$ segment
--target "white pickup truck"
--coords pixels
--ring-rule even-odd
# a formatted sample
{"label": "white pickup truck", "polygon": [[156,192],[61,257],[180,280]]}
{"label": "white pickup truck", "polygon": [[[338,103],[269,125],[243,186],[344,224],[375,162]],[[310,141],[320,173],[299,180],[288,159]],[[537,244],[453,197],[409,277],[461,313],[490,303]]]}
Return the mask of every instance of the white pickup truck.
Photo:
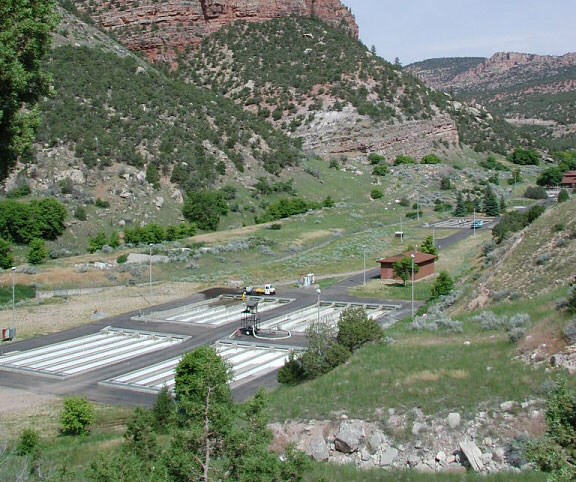
{"label": "white pickup truck", "polygon": [[244,293],[247,295],[273,295],[276,293],[276,289],[271,284],[267,284],[261,287],[255,287],[249,286],[245,288]]}

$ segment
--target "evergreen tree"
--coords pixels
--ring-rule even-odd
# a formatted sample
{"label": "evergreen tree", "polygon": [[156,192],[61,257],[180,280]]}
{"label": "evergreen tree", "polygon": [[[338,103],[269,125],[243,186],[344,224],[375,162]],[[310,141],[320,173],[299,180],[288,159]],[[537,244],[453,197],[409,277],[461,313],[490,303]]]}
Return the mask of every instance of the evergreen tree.
{"label": "evergreen tree", "polygon": [[456,197],[456,204],[455,208],[453,212],[453,215],[457,217],[462,217],[466,216],[467,212],[466,205],[463,197],[461,192],[459,191],[458,190]]}
{"label": "evergreen tree", "polygon": [[435,245],[435,243],[432,237],[433,236],[428,236],[423,242],[420,247],[420,251],[424,253],[436,256],[438,255],[438,250]]}
{"label": "evergreen tree", "polygon": [[446,271],[442,271],[439,275],[434,284],[431,290],[431,299],[435,299],[441,296],[448,295],[452,290],[454,285],[453,281],[449,275]]}
{"label": "evergreen tree", "polygon": [[496,195],[490,186],[485,187],[482,210],[487,216],[498,216],[500,213],[499,203]]}

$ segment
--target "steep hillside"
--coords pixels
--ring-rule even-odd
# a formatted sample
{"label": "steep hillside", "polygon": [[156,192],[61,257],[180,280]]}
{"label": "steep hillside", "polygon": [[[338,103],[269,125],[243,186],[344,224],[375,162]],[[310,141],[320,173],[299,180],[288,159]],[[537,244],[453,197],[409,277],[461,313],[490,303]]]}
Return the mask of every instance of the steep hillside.
{"label": "steep hillside", "polygon": [[519,233],[513,236],[499,248],[487,255],[486,262],[488,268],[481,285],[485,293],[489,292],[492,300],[526,298],[547,293],[561,286],[566,286],[576,273],[576,218],[574,214],[576,207],[576,196],[569,201],[558,204],[548,210],[533,223]]}
{"label": "steep hillside", "polygon": [[475,65],[468,58],[446,59],[439,59],[408,65],[405,70],[417,75],[428,85],[446,91],[454,92],[457,97],[469,102],[479,102],[491,111],[504,117],[511,123],[521,127],[525,134],[537,140],[541,146],[556,149],[566,149],[574,146],[576,139],[576,54],[572,53],[557,57],[515,53],[497,53],[489,59]]}
{"label": "steep hillside", "polygon": [[483,57],[463,57],[461,58],[441,58],[429,59],[411,64],[405,67],[404,70],[412,73],[424,81],[426,85],[438,90],[443,91],[449,90],[452,86],[452,81],[460,75],[465,73],[486,61],[487,59]]}
{"label": "steep hillside", "polygon": [[304,140],[304,147],[326,157],[353,156],[368,152],[377,152],[391,159],[400,153],[420,157],[435,150],[459,148],[460,143],[476,145],[482,150],[488,147],[503,150],[504,142],[493,135],[493,119],[481,108],[471,109],[460,103],[454,103],[448,95],[427,88],[418,80],[372,54],[361,44],[318,21],[292,18],[279,19],[261,24],[238,23],[221,30],[203,41],[190,67],[180,72],[192,82],[223,94],[248,110]]}
{"label": "steep hillside", "polygon": [[209,0],[192,0],[183,2],[146,0],[122,0],[114,2],[99,0],[75,0],[74,5],[81,13],[88,16],[98,25],[115,36],[120,42],[134,52],[143,52],[148,60],[175,65],[178,56],[196,47],[205,37],[238,20],[249,22],[264,22],[274,18],[293,16],[319,18],[328,24],[341,29],[354,38],[358,39],[358,28],[351,12],[338,0],[286,0],[279,2],[268,0],[252,0],[241,2],[226,0],[215,1]]}

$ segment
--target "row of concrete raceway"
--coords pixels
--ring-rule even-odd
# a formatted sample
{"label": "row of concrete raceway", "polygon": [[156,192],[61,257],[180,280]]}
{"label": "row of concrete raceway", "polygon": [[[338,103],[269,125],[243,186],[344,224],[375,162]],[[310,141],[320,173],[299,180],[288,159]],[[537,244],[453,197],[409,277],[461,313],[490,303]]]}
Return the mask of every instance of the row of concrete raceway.
{"label": "row of concrete raceway", "polygon": [[307,344],[305,330],[313,321],[336,324],[342,311],[349,306],[363,307],[370,317],[385,327],[410,314],[411,303],[377,301],[351,298],[347,293],[349,288],[379,276],[379,269],[372,269],[317,292],[313,287],[279,287],[276,296],[244,296],[240,293],[210,291],[179,302],[153,307],[149,311],[124,314],[55,334],[24,341],[0,345],[0,385],[59,395],[82,394],[95,401],[149,406],[162,386],[174,387],[175,368],[183,354],[203,345],[211,345],[230,364],[233,373],[232,390],[236,399],[241,400],[250,396],[260,387],[273,387],[276,383],[276,373],[292,351],[304,350]]}

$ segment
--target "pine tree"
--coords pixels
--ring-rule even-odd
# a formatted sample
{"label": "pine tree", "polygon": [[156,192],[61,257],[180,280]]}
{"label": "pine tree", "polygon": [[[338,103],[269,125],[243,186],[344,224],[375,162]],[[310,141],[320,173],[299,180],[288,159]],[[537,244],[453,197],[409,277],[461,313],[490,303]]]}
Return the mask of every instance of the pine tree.
{"label": "pine tree", "polygon": [[500,212],[499,204],[496,195],[489,185],[487,186],[484,192],[484,196],[482,206],[482,211],[488,216],[499,216]]}
{"label": "pine tree", "polygon": [[465,202],[461,192],[459,190],[457,193],[455,210],[453,211],[453,215],[457,217],[462,217],[466,216],[467,212],[467,210]]}

